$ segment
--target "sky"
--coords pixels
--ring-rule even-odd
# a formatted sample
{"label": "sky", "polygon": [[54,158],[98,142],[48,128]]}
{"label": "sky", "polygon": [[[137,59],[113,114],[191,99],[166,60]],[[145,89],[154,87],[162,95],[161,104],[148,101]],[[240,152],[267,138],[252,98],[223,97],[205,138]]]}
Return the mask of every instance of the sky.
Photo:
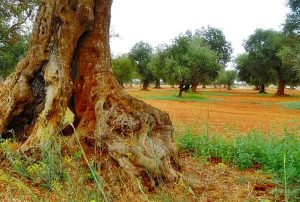
{"label": "sky", "polygon": [[135,43],[142,40],[149,43],[154,47],[160,44],[167,43],[171,43],[172,39],[188,30],[194,30],[209,26],[221,29],[227,40],[231,42],[233,49],[233,56],[242,53],[244,50],[242,45],[244,40],[248,38],[258,28],[280,30],[285,19],[288,9],[286,5],[286,0],[113,0],[111,26],[115,33],[118,33],[120,37],[111,39],[111,49],[113,54],[120,54],[128,52]]}

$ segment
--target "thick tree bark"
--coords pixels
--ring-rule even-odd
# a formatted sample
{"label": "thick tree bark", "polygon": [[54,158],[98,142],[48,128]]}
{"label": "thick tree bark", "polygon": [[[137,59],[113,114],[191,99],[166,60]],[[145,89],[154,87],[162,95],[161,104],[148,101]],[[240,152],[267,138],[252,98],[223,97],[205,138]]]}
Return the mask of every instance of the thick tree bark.
{"label": "thick tree bark", "polygon": [[198,85],[200,84],[198,83],[193,82],[191,85],[192,92],[195,93],[196,93]]}
{"label": "thick tree bark", "polygon": [[285,83],[286,83],[284,79],[279,79],[278,84],[278,88],[276,94],[276,96],[284,96],[285,94]]}
{"label": "thick tree bark", "polygon": [[153,88],[160,89],[161,88],[160,79],[156,79],[155,82],[155,87]]}
{"label": "thick tree bark", "polygon": [[264,84],[260,84],[259,87],[259,92],[257,93],[262,94],[266,94],[265,87],[265,85]]}
{"label": "thick tree bark", "polygon": [[[135,178],[145,172],[155,178],[161,177],[168,181],[173,181],[177,178],[178,174],[174,168],[178,166],[175,147],[172,138],[173,127],[168,114],[150,106],[128,95],[121,87],[113,76],[111,65],[109,41],[109,35],[111,0],[85,0],[69,1],[55,0],[51,1],[41,0],[31,42],[31,47],[26,57],[18,64],[16,72],[8,79],[5,86],[0,92],[0,133],[4,137],[9,137],[8,130],[13,129],[22,144],[19,150],[31,154],[38,153],[43,134],[59,135],[65,126],[61,124],[68,107],[74,112],[75,116],[74,126],[84,148],[95,147],[103,149],[108,152],[108,156],[115,161],[130,177]],[[71,133],[70,141],[75,138]]]}

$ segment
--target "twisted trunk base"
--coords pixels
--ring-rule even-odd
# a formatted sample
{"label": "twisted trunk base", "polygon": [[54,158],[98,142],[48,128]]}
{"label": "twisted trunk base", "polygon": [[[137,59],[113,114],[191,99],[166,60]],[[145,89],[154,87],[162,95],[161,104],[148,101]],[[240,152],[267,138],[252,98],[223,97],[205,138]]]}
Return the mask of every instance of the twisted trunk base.
{"label": "twisted trunk base", "polygon": [[0,92],[0,134],[8,139],[11,135],[10,131],[14,131],[19,141],[23,142],[18,151],[31,155],[38,156],[39,148],[45,133],[53,135],[68,135],[71,141],[75,138],[72,130],[68,130],[68,122],[65,115],[68,108],[72,110],[75,117],[73,124],[77,134],[88,154],[90,148],[96,147],[98,152],[106,151],[110,158],[117,162],[120,167],[132,178],[140,176],[146,172],[154,178],[158,178],[173,182],[178,176],[177,167],[178,169],[177,153],[172,138],[173,128],[168,114],[128,95],[117,82],[113,75],[111,68],[109,41],[109,33],[111,0],[89,0],[67,1],[56,0],[52,1],[42,0],[34,27],[30,50],[25,58],[18,64],[16,72],[9,78]]}

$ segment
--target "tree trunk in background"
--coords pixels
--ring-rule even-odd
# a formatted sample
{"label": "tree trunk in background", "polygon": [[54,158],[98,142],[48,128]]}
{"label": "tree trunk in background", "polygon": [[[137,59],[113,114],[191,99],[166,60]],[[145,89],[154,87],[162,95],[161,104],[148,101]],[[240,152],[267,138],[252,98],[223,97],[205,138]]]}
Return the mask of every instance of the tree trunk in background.
{"label": "tree trunk in background", "polygon": [[258,91],[259,94],[264,93],[266,93],[265,89],[265,85],[264,84],[260,84],[259,87],[259,93]]}
{"label": "tree trunk in background", "polygon": [[284,96],[285,94],[284,89],[285,91],[285,83],[286,83],[284,79],[279,79],[277,93],[276,91],[276,96]]}
{"label": "tree trunk in background", "polygon": [[160,79],[156,79],[155,82],[155,87],[156,89],[160,89],[161,87],[160,83]]}
{"label": "tree trunk in background", "polygon": [[[128,95],[121,87],[113,76],[111,65],[109,41],[109,28],[110,24],[111,0],[79,0],[75,1],[47,0],[41,0],[39,9],[33,31],[30,49],[26,57],[18,65],[15,72],[9,77],[4,87],[0,92],[0,133],[4,137],[12,136],[7,131],[13,129],[17,138],[23,143],[18,151],[33,155],[39,152],[39,146],[46,130],[49,134],[58,136],[65,126],[61,124],[68,107],[75,113],[75,122],[73,123],[82,144],[88,154],[96,149],[100,153],[105,150],[106,164],[114,160],[133,180],[146,173],[156,179],[161,178],[167,181],[173,181],[179,176],[175,169],[178,165],[176,148],[172,140],[173,127],[168,114]],[[71,143],[74,138],[74,134],[69,137]],[[134,158],[128,157],[129,152]]]}
{"label": "tree trunk in background", "polygon": [[206,85],[204,83],[202,86],[203,89],[206,89]]}
{"label": "tree trunk in background", "polygon": [[184,90],[184,83],[182,82],[180,82],[179,87],[179,92],[178,97],[182,97],[182,94]]}
{"label": "tree trunk in background", "polygon": [[196,93],[198,85],[200,84],[198,83],[192,83],[191,86],[192,92],[195,93]]}
{"label": "tree trunk in background", "polygon": [[227,84],[227,90],[232,90],[231,85]]}
{"label": "tree trunk in background", "polygon": [[149,89],[148,90],[149,86],[149,82],[147,81],[143,81],[142,88],[141,90],[148,91]]}

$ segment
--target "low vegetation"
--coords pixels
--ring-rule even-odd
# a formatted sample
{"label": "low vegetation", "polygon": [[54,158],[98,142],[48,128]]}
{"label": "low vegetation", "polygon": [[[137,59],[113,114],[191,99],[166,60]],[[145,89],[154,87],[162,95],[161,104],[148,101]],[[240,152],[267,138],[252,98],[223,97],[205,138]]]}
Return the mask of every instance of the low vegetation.
{"label": "low vegetation", "polygon": [[[99,201],[105,199],[106,195],[102,191],[100,182],[99,182],[94,170],[95,168],[92,160],[87,164],[84,160],[84,154],[78,145],[73,155],[64,154],[62,148],[63,142],[58,138],[52,138],[55,136],[45,133],[40,149],[42,154],[37,160],[21,154],[16,150],[18,143],[11,139],[1,140],[0,147],[1,156],[3,165],[5,165],[3,170],[0,170],[0,182],[12,187],[16,187],[14,199],[19,199],[23,200],[36,201],[52,198],[57,200],[62,197],[68,201],[72,200],[85,201]],[[31,187],[38,186],[43,193],[34,194],[38,192]],[[25,196],[22,196],[21,192],[25,192]],[[10,193],[4,192],[2,193],[7,195]]]}
{"label": "low vegetation", "polygon": [[184,97],[179,97],[175,94],[165,96],[163,95],[154,95],[144,96],[144,99],[161,100],[174,101],[178,101],[195,102],[205,102],[218,101],[221,99],[213,98],[209,98],[199,94],[196,94],[186,93]]}
{"label": "low vegetation", "polygon": [[298,135],[296,132],[285,130],[282,137],[278,137],[278,135],[264,134],[259,131],[252,131],[243,136],[238,135],[225,138],[219,135],[201,134],[197,136],[189,133],[177,139],[179,148],[193,153],[198,157],[202,157],[214,162],[224,162],[243,170],[248,169],[260,170],[266,173],[273,174],[275,181],[279,183],[280,191],[284,192],[286,201],[295,201],[300,199],[300,164],[299,160],[300,156],[300,140]]}
{"label": "low vegetation", "polygon": [[284,102],[286,103],[281,103],[281,105],[285,108],[295,110],[300,110],[300,102]]}

